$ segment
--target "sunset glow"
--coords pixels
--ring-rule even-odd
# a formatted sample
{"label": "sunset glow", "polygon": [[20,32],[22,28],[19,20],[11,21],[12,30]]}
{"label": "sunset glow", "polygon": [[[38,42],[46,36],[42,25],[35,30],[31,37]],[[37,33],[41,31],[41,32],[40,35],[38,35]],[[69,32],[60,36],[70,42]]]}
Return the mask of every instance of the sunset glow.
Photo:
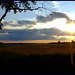
{"label": "sunset glow", "polygon": [[62,27],[59,29],[63,30],[73,32],[75,32],[75,24],[73,23],[71,24],[66,25],[68,24],[66,24]]}

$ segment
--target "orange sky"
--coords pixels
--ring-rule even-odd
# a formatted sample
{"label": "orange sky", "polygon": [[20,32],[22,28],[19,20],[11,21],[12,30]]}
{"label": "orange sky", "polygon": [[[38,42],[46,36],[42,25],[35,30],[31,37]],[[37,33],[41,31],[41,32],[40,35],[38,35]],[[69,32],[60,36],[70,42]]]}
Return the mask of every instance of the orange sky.
{"label": "orange sky", "polygon": [[[0,40],[1,42],[6,43],[48,43],[55,42],[59,42],[56,40],[27,40],[21,41],[17,41],[5,40]],[[63,42],[71,42],[68,40],[63,40],[65,41],[60,41]]]}

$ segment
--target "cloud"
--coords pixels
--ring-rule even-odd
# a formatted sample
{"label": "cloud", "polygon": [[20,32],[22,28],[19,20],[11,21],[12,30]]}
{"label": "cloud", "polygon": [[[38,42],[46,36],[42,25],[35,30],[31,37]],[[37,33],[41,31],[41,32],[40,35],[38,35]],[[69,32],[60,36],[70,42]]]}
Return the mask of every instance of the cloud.
{"label": "cloud", "polygon": [[6,29],[10,30],[9,29],[13,30],[17,30],[20,29],[18,30],[26,29],[26,26],[24,25],[20,26],[16,25],[6,25],[2,27],[4,28],[2,29]]}
{"label": "cloud", "polygon": [[41,23],[45,23],[49,21],[50,21],[51,18],[50,17],[46,17],[41,15],[39,17],[39,14],[36,18],[36,21]]}
{"label": "cloud", "polygon": [[75,20],[70,19],[66,13],[61,12],[57,12],[53,11],[53,12],[46,16],[40,15],[37,16],[36,19],[37,22],[42,23],[50,22],[56,19],[65,18],[67,20],[66,24],[68,24],[75,23]]}
{"label": "cloud", "polygon": [[20,29],[33,29],[33,26],[37,23],[35,21],[25,20],[19,20],[21,21],[17,21],[17,23],[14,21],[3,22],[3,26],[4,24],[3,29],[13,29],[11,30]]}
{"label": "cloud", "polygon": [[0,35],[8,35],[8,33],[0,33]]}
{"label": "cloud", "polygon": [[60,29],[54,28],[51,28],[47,29],[42,29],[41,28],[40,33],[48,35],[54,35],[61,36],[59,35],[64,36],[67,35],[65,36],[71,35],[69,32],[65,31],[61,31]]}
{"label": "cloud", "polygon": [[25,20],[21,20],[17,22],[19,23],[17,24],[24,25],[29,25],[27,24],[31,25],[35,25],[37,23],[34,21]]}
{"label": "cloud", "polygon": [[0,40],[32,40],[43,39],[43,38],[39,31],[35,29],[33,30],[6,30],[4,31],[8,31],[8,35],[4,35],[4,36],[0,38]]}
{"label": "cloud", "polygon": [[55,19],[64,18],[67,20],[71,20],[70,19],[65,13],[59,12],[52,12],[52,13],[46,16],[39,15],[41,16],[38,15],[36,18],[37,22],[45,23],[48,22],[55,20]]}
{"label": "cloud", "polygon": [[64,37],[62,37],[57,40],[61,40],[62,41],[63,40],[67,40],[69,38],[62,36]]}
{"label": "cloud", "polygon": [[75,20],[70,20],[72,19],[66,21],[68,22],[65,24],[70,24],[74,23],[75,25]]}
{"label": "cloud", "polygon": [[19,25],[25,25],[26,29],[33,29],[33,26],[36,25],[36,21],[24,20],[19,20],[21,21],[17,21]]}
{"label": "cloud", "polygon": [[[48,29],[38,29],[40,30],[36,29],[30,30],[31,29],[25,30],[27,29],[19,30],[8,30],[4,29],[4,30],[0,32],[0,34],[3,34],[1,35],[0,36],[0,40],[60,40],[58,39],[64,40],[68,37],[66,36],[70,36],[70,33],[65,31],[64,32],[56,28],[52,28]],[[61,36],[61,37],[60,38],[60,36]],[[65,36],[67,37],[64,37]]]}
{"label": "cloud", "polygon": [[16,22],[15,21],[11,21],[5,22],[3,20],[3,25],[15,25]]}
{"label": "cloud", "polygon": [[50,17],[54,19],[52,20],[60,18],[64,18],[68,20],[69,20],[69,18],[65,13],[59,12],[51,12],[53,13],[48,15],[52,16]]}

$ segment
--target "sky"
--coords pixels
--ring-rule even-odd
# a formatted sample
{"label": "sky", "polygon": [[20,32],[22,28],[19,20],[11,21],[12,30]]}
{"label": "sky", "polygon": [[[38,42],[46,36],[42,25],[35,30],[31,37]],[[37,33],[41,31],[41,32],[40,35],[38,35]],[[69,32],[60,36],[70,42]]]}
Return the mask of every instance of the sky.
{"label": "sky", "polygon": [[[42,1],[37,1],[37,2],[36,6],[33,7],[40,7],[42,4],[43,2],[43,6],[47,9],[46,10],[42,9],[42,12],[40,9],[35,11],[28,11],[15,14],[14,13],[13,11],[7,13],[6,17],[2,20],[3,25],[3,29],[0,32],[0,41],[5,42],[18,42],[22,43],[20,42],[27,43],[45,43],[57,41],[68,41],[75,40],[75,1],[44,1],[46,2]],[[0,19],[3,14],[5,10],[0,8]]]}

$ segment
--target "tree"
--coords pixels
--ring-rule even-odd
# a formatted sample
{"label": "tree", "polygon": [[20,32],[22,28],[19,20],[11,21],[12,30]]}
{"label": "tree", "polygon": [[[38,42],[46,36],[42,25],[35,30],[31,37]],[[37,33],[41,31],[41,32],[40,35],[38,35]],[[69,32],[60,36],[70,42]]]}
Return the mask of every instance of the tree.
{"label": "tree", "polygon": [[61,43],[59,40],[58,43]]}
{"label": "tree", "polygon": [[[3,24],[1,22],[3,18],[4,20],[4,18],[7,14],[9,12],[12,10],[13,10],[15,15],[18,11],[21,12],[24,10],[26,13],[26,10],[31,10],[29,11],[35,10],[37,9],[32,9],[30,5],[31,5],[32,2],[35,6],[36,4],[36,2],[35,1],[31,1],[31,3],[28,1],[16,1],[18,2],[14,1],[0,1],[0,5],[2,9],[5,9],[5,13],[3,15],[0,19],[0,29],[2,29]],[[23,8],[22,9],[22,7],[23,7]]]}
{"label": "tree", "polygon": [[15,15],[17,12],[22,12],[22,11],[26,12],[27,10],[34,11],[32,10],[37,10],[41,8],[45,9],[47,9],[43,7],[44,2],[41,7],[34,7],[30,6],[33,5],[31,4],[36,5],[36,1],[0,1],[0,5],[2,9],[5,9],[5,12],[0,19],[0,30],[2,30],[2,28],[3,24],[1,22],[5,17],[9,11],[10,12],[12,9]]}

